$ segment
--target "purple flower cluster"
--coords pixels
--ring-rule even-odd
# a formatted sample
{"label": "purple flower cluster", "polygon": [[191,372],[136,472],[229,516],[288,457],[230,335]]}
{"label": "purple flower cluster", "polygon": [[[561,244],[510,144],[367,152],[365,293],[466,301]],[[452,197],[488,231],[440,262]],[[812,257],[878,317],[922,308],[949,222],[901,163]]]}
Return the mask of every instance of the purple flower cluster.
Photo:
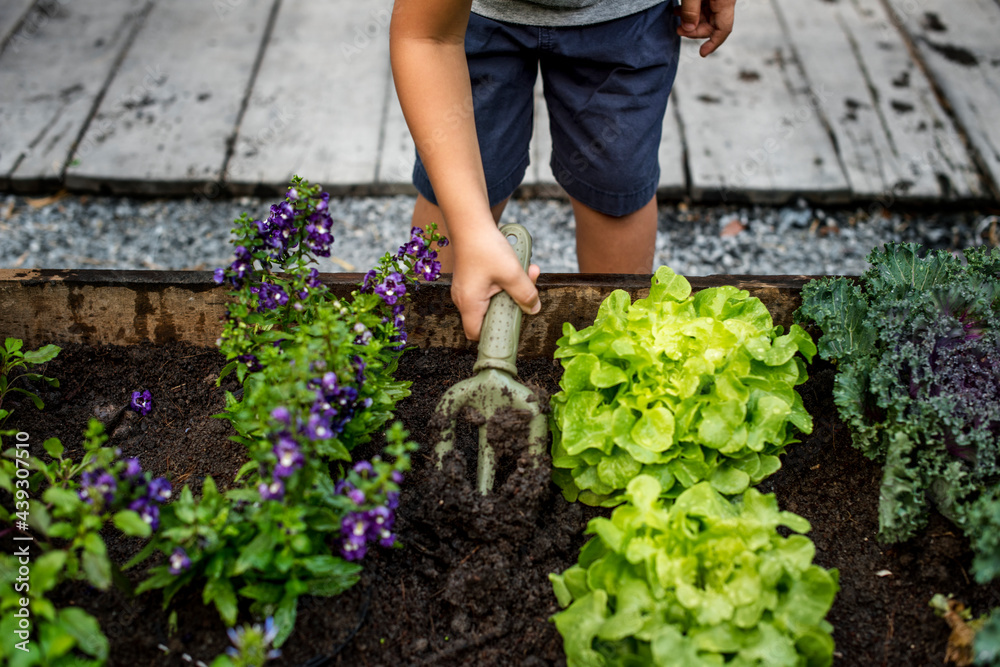
{"label": "purple flower cluster", "polygon": [[[359,406],[363,409],[369,407],[373,401],[369,398],[358,402],[358,390],[353,386],[341,382],[333,371],[327,371],[322,377],[311,380],[308,384],[316,390],[316,398],[310,409],[310,414],[304,428],[306,435],[313,440],[332,438],[340,434],[353,417]],[[354,378],[360,386],[364,379],[364,362],[356,357],[357,370]]]}
{"label": "purple flower cluster", "polygon": [[289,298],[287,294],[281,286],[263,280],[259,285],[254,286],[250,288],[250,293],[258,295],[258,303],[257,312],[263,312],[266,310],[271,310],[288,303]]}
{"label": "purple flower cluster", "polygon": [[[367,552],[370,543],[375,542],[384,547],[392,547],[396,541],[396,536],[392,531],[395,518],[395,510],[398,506],[398,492],[389,492],[386,497],[386,504],[364,510],[360,509],[368,500],[366,493],[347,480],[342,480],[336,485],[335,490],[346,497],[359,509],[346,513],[341,522],[341,552],[345,559],[355,561],[363,559]],[[363,460],[354,466],[354,472],[365,478],[373,474],[372,464]],[[402,483],[402,474],[395,470],[392,474],[393,481],[397,484]]]}
{"label": "purple flower cluster", "polygon": [[153,406],[152,401],[152,394],[148,389],[141,391],[132,391],[129,407],[136,412],[141,416],[144,416],[150,412]]}
{"label": "purple flower cluster", "polygon": [[[233,287],[239,287],[251,272],[253,267],[253,258],[249,250],[244,246],[238,246],[235,250],[235,259],[229,267],[229,278],[230,282]],[[224,283],[226,279],[226,269],[222,268],[217,268],[214,273],[214,281],[220,285]]]}
{"label": "purple flower cluster", "polygon": [[[414,258],[414,271],[422,278],[428,281],[436,280],[440,276],[441,265],[437,258],[437,252],[431,249],[423,236],[424,230],[419,227],[412,227],[411,231],[410,240],[399,248],[396,258],[401,259],[407,256]],[[442,238],[437,242],[440,248],[446,247],[448,243],[447,239]]]}
{"label": "purple flower cluster", "polygon": [[137,458],[128,458],[121,469],[121,480],[117,480],[113,473],[100,468],[83,472],[80,479],[80,487],[78,494],[81,500],[93,505],[99,501],[107,505],[112,505],[116,499],[123,501],[133,497],[127,508],[139,513],[140,517],[155,530],[159,527],[159,505],[164,503],[170,498],[172,488],[170,482],[161,476],[147,481]]}
{"label": "purple flower cluster", "polygon": [[[305,459],[299,446],[290,432],[286,430],[282,430],[277,434],[272,451],[277,461],[272,472],[272,477],[270,481],[262,480],[257,489],[263,500],[281,500],[285,493],[285,480],[304,465]],[[287,409],[279,406],[272,411],[272,417],[287,425],[291,423],[290,415]]]}
{"label": "purple flower cluster", "polygon": [[317,256],[330,257],[330,245],[335,241],[331,232],[332,222],[328,208],[329,194],[323,191],[320,195],[320,200],[316,206],[315,212],[309,216],[305,227],[306,237],[304,242],[306,247]]}
{"label": "purple flower cluster", "polygon": [[129,504],[129,509],[136,511],[145,522],[155,531],[159,525],[159,505],[164,503],[171,497],[171,485],[165,478],[159,477],[151,480],[145,488],[144,492],[140,489],[140,496]]}

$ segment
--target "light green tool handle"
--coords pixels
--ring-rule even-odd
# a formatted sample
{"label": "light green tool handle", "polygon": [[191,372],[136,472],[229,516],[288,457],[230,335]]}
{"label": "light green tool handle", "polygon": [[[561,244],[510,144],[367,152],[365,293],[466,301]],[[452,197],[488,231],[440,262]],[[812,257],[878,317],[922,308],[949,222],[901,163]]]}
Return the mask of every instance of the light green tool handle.
{"label": "light green tool handle", "polygon": [[[512,376],[517,376],[516,361],[522,315],[522,310],[506,292],[500,292],[492,297],[482,326],[477,360],[473,369],[474,373],[487,369],[495,369],[503,371]],[[519,224],[506,224],[499,229],[511,244],[521,263],[523,269],[527,271],[531,257],[532,239],[526,228]]]}

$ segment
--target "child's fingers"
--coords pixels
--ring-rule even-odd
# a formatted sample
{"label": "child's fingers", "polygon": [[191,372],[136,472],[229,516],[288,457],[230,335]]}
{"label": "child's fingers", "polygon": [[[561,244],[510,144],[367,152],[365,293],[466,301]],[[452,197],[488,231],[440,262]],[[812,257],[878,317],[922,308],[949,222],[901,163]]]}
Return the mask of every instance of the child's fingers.
{"label": "child's fingers", "polygon": [[527,273],[517,280],[516,284],[510,286],[504,289],[526,314],[537,314],[541,307],[539,295],[535,283],[540,273],[540,269],[537,265],[531,264]]}
{"label": "child's fingers", "polygon": [[694,31],[698,26],[701,21],[701,16],[702,0],[681,0],[681,7],[675,12],[680,18],[681,25],[680,28],[685,34]]}

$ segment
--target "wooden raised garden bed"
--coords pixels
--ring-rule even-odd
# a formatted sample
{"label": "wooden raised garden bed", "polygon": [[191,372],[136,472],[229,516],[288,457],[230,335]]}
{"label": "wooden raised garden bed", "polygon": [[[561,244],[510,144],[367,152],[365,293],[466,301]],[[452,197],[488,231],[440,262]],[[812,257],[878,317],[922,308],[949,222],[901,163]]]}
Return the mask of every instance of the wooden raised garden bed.
{"label": "wooden raised garden bed", "polygon": [[[561,639],[547,618],[558,609],[546,575],[575,563],[587,519],[607,511],[567,504],[553,485],[536,493],[483,501],[459,480],[446,480],[431,464],[420,432],[445,388],[471,374],[475,348],[465,340],[446,280],[420,289],[408,311],[410,342],[419,349],[404,354],[398,377],[413,381],[413,396],[399,404],[399,416],[424,449],[414,457],[414,469],[404,484],[397,525],[404,549],[371,554],[360,583],[339,598],[303,598],[295,630],[277,664],[406,665],[564,665]],[[213,382],[223,364],[214,349],[228,297],[207,272],[0,270],[0,336],[21,338],[31,348],[52,342],[65,348],[44,373],[61,379],[62,388],[45,390],[45,412],[22,403],[7,426],[30,433],[34,442],[60,436],[71,455],[89,416],[109,416],[133,388],[149,387],[157,398],[157,409],[145,418],[124,420],[114,435],[127,456],[138,456],[154,474],[171,476],[177,486],[212,475],[223,487],[244,460],[226,422],[209,418],[223,408],[222,391]],[[1000,605],[998,586],[979,587],[970,582],[968,541],[938,514],[924,533],[908,543],[888,546],[877,543],[879,468],[855,451],[831,401],[833,368],[818,361],[800,391],[815,423],[814,432],[789,448],[781,470],[762,484],[762,491],[775,492],[782,507],[810,520],[818,565],[839,569],[841,590],[827,619],[835,626],[836,665],[942,665],[949,628],[927,606],[933,593],[952,593],[979,613]],[[181,653],[208,662],[227,646],[224,627],[213,609],[202,606],[198,592],[177,596],[178,628],[170,632],[156,592],[134,599],[76,584],[57,594],[57,602],[80,605],[98,618],[111,643],[110,664],[182,664]],[[552,393],[562,372],[551,358],[565,321],[581,328],[591,323],[602,300],[615,289],[625,289],[634,299],[648,293],[649,279],[641,276],[548,275],[539,279],[543,313],[525,318],[519,356],[520,379]],[[694,290],[729,283],[764,301],[777,323],[789,327],[806,276],[691,278]],[[361,278],[360,274],[323,275],[322,279],[338,295],[347,295]],[[113,557],[124,561],[138,549],[134,541],[108,539]]]}

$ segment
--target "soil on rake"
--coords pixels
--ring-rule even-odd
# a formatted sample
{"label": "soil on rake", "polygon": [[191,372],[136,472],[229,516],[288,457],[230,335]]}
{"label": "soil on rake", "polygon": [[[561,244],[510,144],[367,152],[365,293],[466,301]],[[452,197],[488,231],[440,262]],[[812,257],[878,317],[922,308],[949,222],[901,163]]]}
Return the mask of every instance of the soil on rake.
{"label": "soil on rake", "polygon": [[[548,618],[558,610],[547,576],[572,566],[585,539],[585,522],[604,511],[566,502],[548,478],[546,460],[537,468],[519,452],[518,419],[497,419],[490,442],[506,441],[497,493],[485,498],[475,493],[472,477],[476,436],[471,422],[460,424],[457,451],[441,472],[431,461],[428,424],[439,396],[455,382],[471,376],[474,353],[435,349],[409,351],[402,360],[399,377],[413,381],[413,395],[400,404],[397,414],[423,449],[414,456],[414,467],[403,485],[396,529],[405,548],[370,552],[360,584],[338,598],[301,597],[296,627],[276,665],[562,665],[562,640]],[[942,666],[949,629],[927,605],[934,593],[952,594],[979,615],[1000,604],[1000,586],[979,587],[971,581],[968,541],[946,520],[935,513],[926,532],[906,544],[884,545],[876,540],[879,468],[851,447],[849,433],[837,417],[831,398],[833,369],[818,363],[800,392],[815,421],[814,432],[789,448],[780,471],[762,484],[761,491],[776,493],[781,506],[810,520],[818,565],[839,569],[841,590],[827,619],[835,626],[835,665]],[[157,475],[168,475],[177,490],[186,482],[197,492],[207,474],[225,489],[245,459],[242,446],[231,441],[229,422],[212,417],[223,410],[225,390],[238,388],[232,377],[214,386],[222,361],[215,349],[175,344],[164,346],[67,346],[43,371],[61,381],[60,389],[39,388],[47,407],[40,413],[24,400],[7,425],[29,434],[36,455],[47,437],[59,437],[72,457],[81,456],[80,436],[89,417],[95,416],[114,426],[112,442]],[[215,609],[202,605],[200,591],[189,590],[176,595],[177,627],[172,633],[158,592],[130,598],[114,590],[103,592],[71,583],[52,596],[57,605],[77,604],[96,616],[111,643],[110,665],[186,665],[188,660],[209,662],[229,644]],[[561,369],[549,359],[519,360],[520,380],[548,393],[556,392]],[[142,547],[138,540],[122,538],[109,530],[106,538],[113,558],[122,564]],[[123,409],[133,389],[151,389],[156,407],[145,418]],[[355,458],[369,457],[379,449],[374,442]],[[143,579],[141,569],[127,573],[134,583]]]}

